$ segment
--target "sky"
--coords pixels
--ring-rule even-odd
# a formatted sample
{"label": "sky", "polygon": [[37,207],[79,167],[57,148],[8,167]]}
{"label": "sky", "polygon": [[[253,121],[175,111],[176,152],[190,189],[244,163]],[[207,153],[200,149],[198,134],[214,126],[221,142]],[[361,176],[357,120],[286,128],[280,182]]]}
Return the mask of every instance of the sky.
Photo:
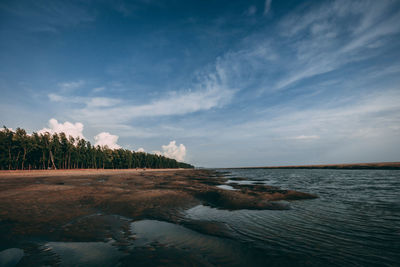
{"label": "sky", "polygon": [[293,1],[264,0],[260,1],[173,0],[169,1],[148,0],[128,1],[16,1],[2,0],[0,7],[0,123],[10,128],[22,127],[29,132],[66,132],[72,136],[84,138],[95,144],[161,154],[202,167],[226,167],[400,161],[400,1],[381,0]]}

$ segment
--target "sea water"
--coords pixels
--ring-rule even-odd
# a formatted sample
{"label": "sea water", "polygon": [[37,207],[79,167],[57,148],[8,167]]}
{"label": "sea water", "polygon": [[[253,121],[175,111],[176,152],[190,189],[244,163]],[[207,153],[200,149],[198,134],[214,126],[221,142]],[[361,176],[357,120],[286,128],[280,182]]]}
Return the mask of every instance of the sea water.
{"label": "sea water", "polygon": [[373,170],[285,169],[244,169],[242,170],[229,170],[228,177],[242,177],[246,179],[243,183],[260,182],[286,189],[292,189],[319,195],[317,199],[290,202],[290,210],[278,211],[272,210],[256,211],[243,210],[237,211],[223,211],[201,206],[193,208],[186,213],[191,219],[203,219],[227,223],[235,232],[239,242],[261,250],[265,252],[265,263],[272,265],[374,265],[400,265],[400,170]]}
{"label": "sea water", "polygon": [[213,237],[187,230],[183,230],[182,226],[176,227],[152,221],[133,222],[133,230],[137,232],[139,240],[147,240],[147,242],[159,242],[164,245],[180,249],[184,248],[188,255],[202,257],[212,265],[292,266],[339,266],[350,265],[373,266],[400,266],[400,170],[368,170],[290,169],[234,169],[223,171],[227,178],[241,177],[240,181],[234,179],[228,180],[226,189],[230,191],[229,183],[245,184],[260,183],[316,194],[320,198],[308,200],[286,201],[290,210],[242,210],[232,211],[216,209],[201,205],[191,208],[185,212],[185,217],[189,219],[225,223],[232,232],[229,238]]}

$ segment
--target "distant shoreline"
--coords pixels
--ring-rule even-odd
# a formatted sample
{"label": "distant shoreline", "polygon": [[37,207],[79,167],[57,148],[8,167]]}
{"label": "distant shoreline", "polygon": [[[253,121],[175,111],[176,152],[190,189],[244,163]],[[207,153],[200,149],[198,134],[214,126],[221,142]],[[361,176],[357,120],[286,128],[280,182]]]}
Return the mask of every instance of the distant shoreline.
{"label": "distant shoreline", "polygon": [[355,169],[353,170],[365,169],[369,169],[374,170],[378,169],[385,170],[400,170],[400,162],[383,162],[379,163],[361,163],[339,164],[327,164],[305,165],[300,165],[278,166],[272,166],[250,167],[245,167],[223,168],[217,168],[220,169],[344,169],[348,170]]}

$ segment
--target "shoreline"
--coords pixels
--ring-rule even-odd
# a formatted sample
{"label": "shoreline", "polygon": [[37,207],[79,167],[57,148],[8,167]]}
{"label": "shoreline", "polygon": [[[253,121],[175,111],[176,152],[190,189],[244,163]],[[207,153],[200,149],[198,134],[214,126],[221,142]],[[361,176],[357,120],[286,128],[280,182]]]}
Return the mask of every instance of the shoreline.
{"label": "shoreline", "polygon": [[216,187],[230,180],[220,173],[212,170],[159,169],[155,170],[90,170],[86,171],[68,170],[2,172],[0,176],[0,249],[8,244],[20,247],[24,240],[66,241],[83,242],[106,240],[110,236],[116,239],[125,239],[117,233],[121,227],[126,227],[127,222],[148,219],[164,221],[184,226],[199,232],[223,237],[226,232],[225,226],[216,222],[196,221],[185,218],[184,211],[195,206],[202,205],[224,210],[252,209],[257,210],[288,210],[288,205],[281,204],[280,200],[290,201],[317,198],[316,195],[264,185],[250,185],[230,184],[237,190],[227,190]]}

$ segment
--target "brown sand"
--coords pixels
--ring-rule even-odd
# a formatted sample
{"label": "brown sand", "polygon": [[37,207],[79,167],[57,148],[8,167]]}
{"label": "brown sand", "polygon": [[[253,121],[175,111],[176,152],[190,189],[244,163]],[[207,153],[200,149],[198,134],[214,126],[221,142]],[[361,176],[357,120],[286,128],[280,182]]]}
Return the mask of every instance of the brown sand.
{"label": "brown sand", "polygon": [[231,191],[217,188],[216,186],[224,183],[227,179],[212,171],[206,170],[185,170],[181,169],[157,170],[66,170],[32,171],[0,171],[0,227],[1,243],[8,242],[16,242],[20,239],[35,238],[50,240],[81,241],[93,241],[111,237],[117,240],[125,240],[117,229],[122,229],[127,227],[129,221],[142,219],[157,219],[182,224],[197,231],[218,235],[224,235],[224,230],[222,226],[205,222],[188,221],[181,215],[181,211],[199,204],[207,205],[222,209],[285,209],[276,200],[314,199],[315,195],[289,190],[282,190],[278,188],[262,185],[234,186],[239,190]]}

